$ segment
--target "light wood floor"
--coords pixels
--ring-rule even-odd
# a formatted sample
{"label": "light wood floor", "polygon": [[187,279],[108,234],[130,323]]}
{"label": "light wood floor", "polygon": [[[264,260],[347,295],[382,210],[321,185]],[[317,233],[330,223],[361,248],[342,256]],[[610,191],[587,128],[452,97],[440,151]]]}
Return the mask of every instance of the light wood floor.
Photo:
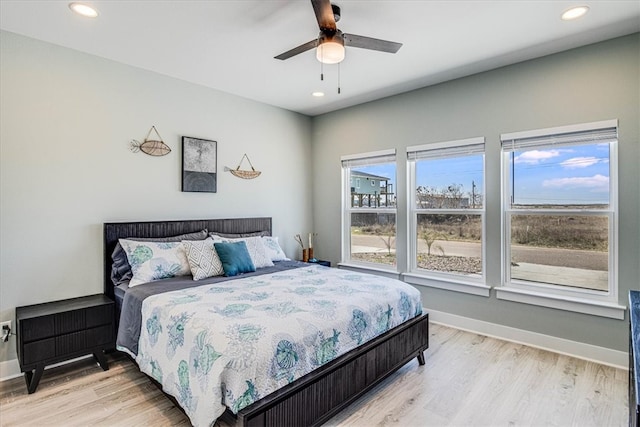
{"label": "light wood floor", "polygon": [[[328,422],[328,426],[622,426],[628,425],[627,387],[628,375],[626,371],[446,327],[432,324],[430,347],[426,353],[426,365],[421,367],[414,360]],[[127,357],[111,355],[109,359],[111,370],[104,372],[89,359],[45,371],[37,392],[28,396],[22,377],[0,383],[0,426],[87,426],[91,425],[158,426],[189,425],[187,417],[147,379]]]}

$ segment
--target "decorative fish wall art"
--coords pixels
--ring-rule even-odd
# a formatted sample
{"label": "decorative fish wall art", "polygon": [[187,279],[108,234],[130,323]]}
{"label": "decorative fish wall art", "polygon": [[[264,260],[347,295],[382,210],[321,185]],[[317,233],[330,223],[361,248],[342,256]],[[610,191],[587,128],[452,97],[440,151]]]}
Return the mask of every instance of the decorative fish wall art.
{"label": "decorative fish wall art", "polygon": [[[136,153],[140,151],[151,156],[162,156],[166,155],[171,152],[171,148],[163,141],[156,128],[152,126],[147,135],[147,136],[142,143],[136,140],[131,140],[130,144],[132,144],[130,148],[132,152]],[[158,140],[149,139],[151,132],[155,132],[157,136]]]}

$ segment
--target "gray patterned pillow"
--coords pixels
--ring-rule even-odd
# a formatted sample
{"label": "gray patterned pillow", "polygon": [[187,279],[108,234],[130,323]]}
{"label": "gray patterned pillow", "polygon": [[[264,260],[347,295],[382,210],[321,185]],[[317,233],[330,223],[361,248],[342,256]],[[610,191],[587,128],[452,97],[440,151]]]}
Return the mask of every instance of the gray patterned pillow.
{"label": "gray patterned pillow", "polygon": [[201,241],[183,241],[182,243],[184,246],[191,271],[194,280],[199,280],[214,276],[219,276],[224,274],[222,263],[217,253],[214,248],[214,243],[213,239],[209,238]]}

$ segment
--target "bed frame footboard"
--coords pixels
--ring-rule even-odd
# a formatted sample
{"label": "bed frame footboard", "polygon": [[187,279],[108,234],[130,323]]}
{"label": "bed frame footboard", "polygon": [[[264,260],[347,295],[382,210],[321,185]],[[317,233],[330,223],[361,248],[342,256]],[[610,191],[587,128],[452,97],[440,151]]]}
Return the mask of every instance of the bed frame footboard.
{"label": "bed frame footboard", "polygon": [[428,348],[429,333],[428,314],[424,314],[387,332],[366,344],[351,351],[313,372],[242,410],[235,416],[228,411],[224,418],[228,421],[244,427],[263,426],[314,426],[322,424],[405,364],[415,357],[422,366],[425,362],[423,351]]}

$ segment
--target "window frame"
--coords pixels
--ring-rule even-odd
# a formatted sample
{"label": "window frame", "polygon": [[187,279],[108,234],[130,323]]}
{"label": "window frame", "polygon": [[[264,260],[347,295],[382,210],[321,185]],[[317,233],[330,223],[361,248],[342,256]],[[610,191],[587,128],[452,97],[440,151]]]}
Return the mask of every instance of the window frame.
{"label": "window frame", "polygon": [[[496,297],[501,299],[619,319],[624,319],[624,307],[618,304],[618,202],[618,120],[604,121],[511,133],[501,135],[501,261],[501,286],[496,287]],[[606,216],[608,221],[608,288],[606,292],[590,289],[564,286],[559,284],[539,283],[518,279],[511,279],[511,218],[515,215],[594,216]],[[512,153],[518,149],[546,149],[576,145],[597,144],[597,140],[579,140],[578,136],[606,130],[615,128],[616,140],[607,140],[609,147],[609,206],[605,209],[580,209],[536,208],[520,209],[511,207]],[[529,140],[534,142],[525,142],[514,149],[515,141]]]}
{"label": "window frame", "polygon": [[[354,166],[345,166],[345,163],[357,162],[361,161],[372,165],[377,164],[382,164],[393,163],[395,168],[395,178],[397,183],[397,157],[395,149],[387,149],[378,151],[341,156],[342,188],[342,201],[341,205],[342,213],[341,236],[341,260],[340,265],[348,267],[361,268],[369,270],[376,270],[385,273],[397,273],[399,270],[396,246],[396,265],[369,262],[353,259],[351,256],[351,214],[355,212],[362,213],[391,213],[395,215],[396,242],[397,240],[398,231],[397,227],[398,219],[397,201],[394,207],[389,207],[367,208],[363,207],[355,209],[351,206],[351,190],[350,181],[351,177],[350,172]],[[375,161],[380,158],[380,163]]]}
{"label": "window frame", "polygon": [[[407,211],[409,228],[408,243],[408,272],[403,275],[407,282],[422,285],[488,297],[490,296],[490,286],[486,286],[486,164],[485,137],[475,137],[466,139],[441,142],[407,147],[407,180],[408,184]],[[418,218],[419,214],[470,214],[479,216],[481,224],[481,249],[482,271],[480,277],[458,273],[441,272],[419,268],[417,264],[418,246]],[[459,157],[470,155],[482,155],[482,162],[483,170],[482,177],[483,199],[482,208],[449,208],[445,209],[425,208],[418,208],[416,191],[417,185],[417,162],[421,159],[413,158],[421,152],[432,152],[429,156],[433,159]],[[436,154],[441,151],[440,157]]]}

